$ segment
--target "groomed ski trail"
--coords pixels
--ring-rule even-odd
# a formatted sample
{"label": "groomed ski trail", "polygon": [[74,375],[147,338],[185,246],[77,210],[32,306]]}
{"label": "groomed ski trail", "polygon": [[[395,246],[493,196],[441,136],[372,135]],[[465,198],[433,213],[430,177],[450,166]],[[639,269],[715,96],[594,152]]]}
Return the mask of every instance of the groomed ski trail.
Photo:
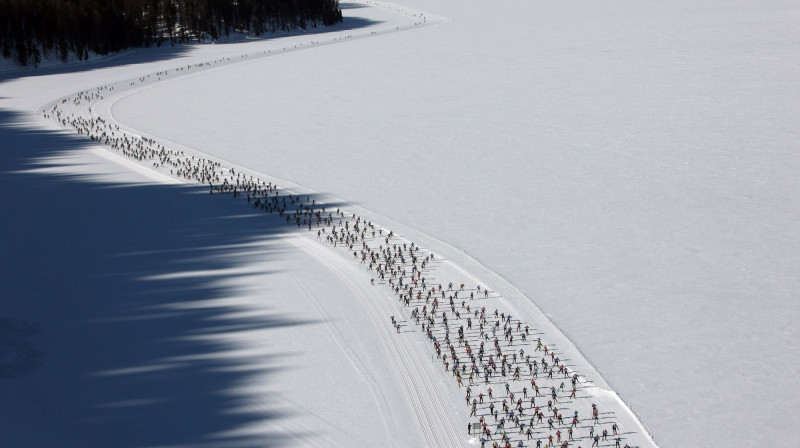
{"label": "groomed ski trail", "polygon": [[453,418],[451,401],[442,396],[441,387],[434,381],[437,376],[428,374],[431,366],[423,357],[410,336],[402,334],[397,334],[385,317],[397,314],[397,310],[392,309],[390,298],[383,289],[370,286],[367,280],[369,276],[355,264],[347,262],[342,256],[331,248],[314,240],[310,236],[294,234],[287,237],[291,243],[312,256],[334,273],[354,294],[370,317],[375,333],[379,335],[382,343],[394,365],[396,373],[411,404],[428,447],[467,447],[466,441],[461,435]]}

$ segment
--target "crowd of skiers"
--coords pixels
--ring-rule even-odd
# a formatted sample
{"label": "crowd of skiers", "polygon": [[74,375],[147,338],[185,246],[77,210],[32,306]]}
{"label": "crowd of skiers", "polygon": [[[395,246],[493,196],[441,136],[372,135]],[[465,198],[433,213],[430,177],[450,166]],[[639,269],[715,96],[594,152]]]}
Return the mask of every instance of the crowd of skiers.
{"label": "crowd of skiers", "polygon": [[[153,168],[182,179],[206,185],[210,194],[226,194],[246,200],[251,207],[277,216],[288,224],[314,232],[320,241],[343,248],[373,275],[371,282],[391,289],[408,317],[430,343],[435,356],[457,384],[465,390],[465,400],[470,413],[468,432],[483,447],[530,447],[542,448],[578,446],[592,447],[601,446],[628,447],[611,412],[602,412],[581,389],[581,377],[568,366],[563,356],[545,342],[533,328],[505,312],[485,308],[492,293],[484,286],[471,287],[436,278],[435,265],[438,260],[434,254],[357,215],[319,203],[308,195],[297,195],[280,189],[272,183],[241,173],[218,162],[169,149],[154,140],[129,133],[97,116],[83,115],[79,106],[99,100],[112,87],[101,87],[92,92],[82,92],[64,100],[45,111],[44,115],[130,159],[151,164]],[[401,322],[391,315],[391,324],[400,333]],[[62,106],[71,106],[71,114]]]}

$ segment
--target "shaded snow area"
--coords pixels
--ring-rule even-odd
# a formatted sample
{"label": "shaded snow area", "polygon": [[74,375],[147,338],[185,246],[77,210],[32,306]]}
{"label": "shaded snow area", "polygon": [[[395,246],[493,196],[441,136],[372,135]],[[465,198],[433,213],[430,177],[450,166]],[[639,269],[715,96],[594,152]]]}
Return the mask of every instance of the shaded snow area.
{"label": "shaded snow area", "polygon": [[792,411],[800,389],[797,378],[800,250],[800,81],[800,7],[790,2],[524,2],[482,3],[408,0],[401,2],[342,2],[345,21],[336,27],[272,38],[135,50],[92,62],[0,73],[0,177],[3,206],[0,283],[0,447],[452,446],[643,447],[800,445]]}

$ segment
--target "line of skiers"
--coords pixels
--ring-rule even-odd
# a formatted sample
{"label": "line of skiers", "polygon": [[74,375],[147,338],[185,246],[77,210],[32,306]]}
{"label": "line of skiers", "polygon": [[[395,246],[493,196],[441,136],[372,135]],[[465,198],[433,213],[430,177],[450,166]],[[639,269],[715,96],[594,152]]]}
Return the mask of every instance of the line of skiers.
{"label": "line of skiers", "polygon": [[[221,163],[168,149],[154,140],[125,132],[101,118],[64,113],[59,105],[80,106],[83,102],[100,100],[108,88],[99,88],[94,92],[83,92],[56,105],[44,113],[64,126],[72,126],[81,134],[106,145],[117,153],[140,162],[151,161],[154,169],[167,170],[173,176],[207,185],[211,194],[229,194],[234,198],[244,197],[252,207],[277,216],[289,225],[315,232],[318,239],[335,247],[343,247],[374,276],[370,281],[386,284],[396,296],[403,307],[410,309],[410,318],[426,337],[447,372],[451,373],[458,386],[466,388],[466,404],[471,408],[470,416],[478,419],[478,429],[474,435],[472,420],[468,427],[469,434],[479,438],[482,448],[491,440],[493,447],[525,446],[528,441],[536,439],[536,448],[551,448],[556,443],[563,447],[584,440],[595,446],[611,446],[608,439],[610,429],[615,448],[619,448],[622,440],[617,424],[610,413],[601,416],[596,405],[591,404],[591,419],[581,424],[578,407],[583,406],[591,398],[583,394],[579,395],[579,377],[551,347],[543,343],[540,337],[532,338],[535,330],[512,316],[496,309],[491,312],[474,300],[490,298],[490,291],[484,286],[466,288],[464,283],[443,282],[434,278],[434,266],[438,260],[434,254],[363,218],[326,204],[319,204],[309,195],[297,195],[280,189],[272,183],[223,167]],[[391,315],[391,323],[399,334],[401,323]],[[496,397],[492,386],[501,388],[505,393]],[[595,427],[603,427],[601,434],[595,434]],[[583,436],[576,434],[579,428],[586,430]],[[564,418],[571,411],[572,418]]]}

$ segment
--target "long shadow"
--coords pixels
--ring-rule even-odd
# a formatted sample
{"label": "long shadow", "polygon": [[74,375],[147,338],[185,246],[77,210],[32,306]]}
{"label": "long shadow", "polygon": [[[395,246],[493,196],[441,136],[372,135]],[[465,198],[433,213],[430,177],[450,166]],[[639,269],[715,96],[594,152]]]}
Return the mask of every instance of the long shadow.
{"label": "long shadow", "polygon": [[[0,110],[0,236],[0,447],[272,446],[285,442],[277,434],[236,432],[248,425],[280,420],[285,415],[278,402],[273,411],[235,412],[241,398],[226,393],[255,374],[268,379],[271,373],[291,365],[292,353],[255,360],[248,355],[231,355],[232,348],[224,342],[227,333],[249,329],[285,329],[316,324],[299,316],[277,313],[252,315],[227,304],[196,306],[201,302],[228,297],[232,291],[219,285],[241,274],[235,271],[248,257],[280,259],[281,251],[252,243],[267,241],[290,228],[278,220],[247,212],[248,207],[218,206],[228,198],[189,187],[145,184],[114,184],[87,180],[84,176],[33,172],[29,169],[59,163],[57,158],[86,146],[89,141],[61,133],[14,126],[15,114]],[[164,272],[181,272],[193,275],[163,276]],[[224,313],[236,315],[225,320],[213,319]],[[236,245],[248,245],[244,256]]]}
{"label": "long shadow", "polygon": [[14,79],[32,77],[83,72],[121,66],[142,64],[172,59],[179,57],[189,52],[192,48],[190,44],[183,44],[175,45],[163,44],[159,46],[135,48],[126,50],[100,58],[81,62],[73,62],[68,64],[37,68],[29,67],[20,67],[19,69],[0,72],[0,84]]}
{"label": "long shadow", "polygon": [[[180,43],[171,45],[168,41],[159,46],[133,48],[95,60],[40,68],[29,67],[0,72],[0,84],[7,81],[20,78],[81,72],[107,68],[155,62],[177,58],[191,51],[194,47],[206,44],[192,43]],[[383,22],[361,17],[345,16],[342,22],[328,27],[321,25],[304,29],[299,28],[288,32],[268,33],[261,36],[244,36],[225,38],[215,42],[215,45],[221,45],[251,41],[268,40],[296,35],[313,35],[339,31],[357,30],[378,24]],[[340,5],[342,10],[366,7],[365,5],[344,2]]]}
{"label": "long shadow", "polygon": [[340,2],[340,9],[343,10],[359,9],[368,7],[368,5],[363,4],[359,3],[345,2]]}

